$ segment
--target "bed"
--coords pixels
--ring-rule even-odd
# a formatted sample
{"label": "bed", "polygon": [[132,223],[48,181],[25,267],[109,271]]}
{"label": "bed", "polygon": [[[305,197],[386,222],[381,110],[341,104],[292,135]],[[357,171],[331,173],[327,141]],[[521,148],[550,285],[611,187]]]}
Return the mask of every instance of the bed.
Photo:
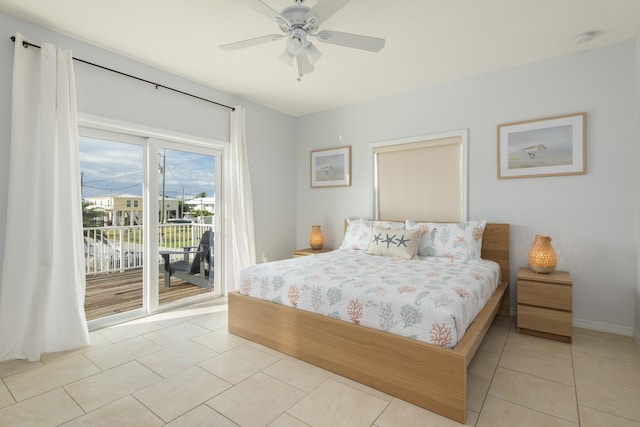
{"label": "bed", "polygon": [[422,341],[413,336],[403,336],[351,322],[250,296],[247,288],[229,294],[229,332],[261,344],[359,382],[462,423],[466,421],[466,391],[467,368],[496,315],[509,316],[508,280],[509,276],[509,224],[489,224],[484,229],[481,248],[481,259],[494,261],[498,265],[502,279],[468,327],[452,349],[441,343],[435,344]]}

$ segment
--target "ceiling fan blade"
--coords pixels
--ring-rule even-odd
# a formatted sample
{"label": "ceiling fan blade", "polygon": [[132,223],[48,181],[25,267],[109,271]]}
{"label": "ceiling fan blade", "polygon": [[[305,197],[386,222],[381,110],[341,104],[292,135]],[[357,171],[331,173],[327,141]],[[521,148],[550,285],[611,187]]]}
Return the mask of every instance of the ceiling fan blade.
{"label": "ceiling fan blade", "polygon": [[332,44],[353,48],[376,52],[380,51],[385,45],[385,39],[340,32],[323,30],[317,34],[317,39],[322,42]]}
{"label": "ceiling fan blade", "polygon": [[282,18],[286,23],[286,20],[279,12],[272,8],[261,0],[239,0],[239,2],[251,8],[265,16],[269,19],[277,22]]}
{"label": "ceiling fan blade", "polygon": [[300,76],[301,75],[307,74],[314,71],[314,68],[309,59],[306,52],[304,51],[302,52],[296,56],[298,68],[298,72]]}
{"label": "ceiling fan blade", "polygon": [[317,21],[313,24],[316,28],[323,22],[335,13],[351,0],[318,0],[315,6],[314,6],[307,12],[306,17],[308,19],[312,16],[317,16]]}
{"label": "ceiling fan blade", "polygon": [[222,45],[220,45],[220,48],[227,51],[231,51],[241,49],[258,45],[281,39],[286,35],[272,34],[268,35],[259,37],[245,40]]}

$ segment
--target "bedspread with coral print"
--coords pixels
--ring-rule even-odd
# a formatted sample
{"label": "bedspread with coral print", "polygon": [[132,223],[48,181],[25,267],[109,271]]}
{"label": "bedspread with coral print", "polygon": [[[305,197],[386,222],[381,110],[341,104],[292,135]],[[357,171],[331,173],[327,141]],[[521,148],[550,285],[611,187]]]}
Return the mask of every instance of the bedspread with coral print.
{"label": "bedspread with coral print", "polygon": [[240,276],[240,293],[303,310],[309,311],[418,340],[450,348],[454,347],[479,312],[490,298],[500,281],[500,268],[496,262],[485,260],[458,262],[444,258],[430,257],[413,260],[369,255],[362,251],[340,250],[320,254],[257,265],[243,270]]}

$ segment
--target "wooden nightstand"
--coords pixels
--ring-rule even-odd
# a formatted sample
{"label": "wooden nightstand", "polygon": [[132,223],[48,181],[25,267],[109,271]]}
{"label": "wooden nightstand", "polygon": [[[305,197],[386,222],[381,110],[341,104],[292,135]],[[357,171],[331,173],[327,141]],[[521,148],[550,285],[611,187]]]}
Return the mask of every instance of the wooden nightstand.
{"label": "wooden nightstand", "polygon": [[518,332],[572,343],[572,280],[570,274],[564,271],[554,271],[549,274],[538,274],[527,268],[519,268],[517,276],[517,324]]}
{"label": "wooden nightstand", "polygon": [[301,249],[293,251],[292,257],[294,258],[304,256],[314,255],[317,254],[331,251],[333,249],[329,249],[325,248],[316,250],[309,248],[305,249]]}

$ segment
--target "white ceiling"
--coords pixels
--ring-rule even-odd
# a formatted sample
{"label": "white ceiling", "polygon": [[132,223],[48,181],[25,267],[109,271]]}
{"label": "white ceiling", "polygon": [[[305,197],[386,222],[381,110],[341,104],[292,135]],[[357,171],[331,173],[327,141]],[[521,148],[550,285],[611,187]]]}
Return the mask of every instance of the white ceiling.
{"label": "white ceiling", "polygon": [[[218,45],[280,32],[276,24],[236,0],[0,0],[0,11],[99,46],[209,86],[244,98],[294,116],[299,116],[408,91],[485,72],[576,52],[636,37],[640,34],[640,0],[353,0],[322,24],[319,28],[385,38],[386,45],[379,54],[315,42],[323,56],[315,65],[315,70],[298,83],[296,69],[283,63],[278,57],[284,48],[284,40],[233,52],[222,51]],[[598,31],[598,36],[589,44],[577,44],[574,38],[585,31]],[[264,0],[278,11],[292,4],[294,0]],[[305,5],[312,7],[318,0],[306,0]]]}

